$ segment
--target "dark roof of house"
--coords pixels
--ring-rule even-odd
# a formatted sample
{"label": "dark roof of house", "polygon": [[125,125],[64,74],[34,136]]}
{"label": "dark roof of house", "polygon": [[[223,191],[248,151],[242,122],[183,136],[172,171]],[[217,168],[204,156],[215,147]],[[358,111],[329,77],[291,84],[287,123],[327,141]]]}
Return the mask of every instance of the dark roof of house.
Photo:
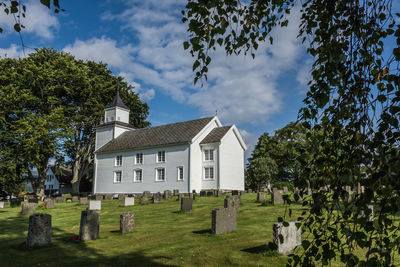
{"label": "dark roof of house", "polygon": [[70,183],[72,179],[72,168],[64,166],[56,166],[52,165],[54,166],[49,166],[57,179],[61,183]]}
{"label": "dark roof of house", "polygon": [[116,107],[120,107],[126,109],[130,110],[128,109],[130,108],[125,105],[120,97],[118,90],[117,93],[112,102],[105,107],[106,108]]}
{"label": "dark roof of house", "polygon": [[104,153],[122,150],[128,150],[153,147],[158,146],[183,144],[188,143],[214,118],[212,117],[200,119],[152,127],[127,131],[98,149],[95,153]]}
{"label": "dark roof of house", "polygon": [[134,128],[132,129],[136,128],[132,125],[131,124],[118,121],[111,121],[109,122],[103,123],[97,126],[97,128],[104,127],[102,126],[107,126],[116,124],[122,126],[123,126],[130,128]]}
{"label": "dark roof of house", "polygon": [[228,131],[232,126],[221,126],[223,127],[218,127],[213,129],[200,143],[201,144],[206,144],[220,142],[221,140]]}

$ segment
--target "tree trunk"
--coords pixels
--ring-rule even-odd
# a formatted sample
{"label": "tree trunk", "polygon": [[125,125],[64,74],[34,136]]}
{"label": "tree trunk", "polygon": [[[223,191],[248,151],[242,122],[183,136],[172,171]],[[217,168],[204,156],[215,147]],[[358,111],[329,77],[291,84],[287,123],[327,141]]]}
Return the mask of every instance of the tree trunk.
{"label": "tree trunk", "polygon": [[[73,176],[71,182],[72,187],[71,189],[71,193],[75,195],[77,195],[79,194],[79,190],[80,178],[79,180],[80,161],[79,157],[80,156],[76,156],[73,168]],[[78,153],[76,154],[78,155]]]}
{"label": "tree trunk", "polygon": [[44,182],[46,177],[47,169],[47,163],[46,165],[40,166],[38,169],[38,177],[35,182],[35,187],[32,188],[35,190],[33,190],[36,196],[41,197],[44,195]]}

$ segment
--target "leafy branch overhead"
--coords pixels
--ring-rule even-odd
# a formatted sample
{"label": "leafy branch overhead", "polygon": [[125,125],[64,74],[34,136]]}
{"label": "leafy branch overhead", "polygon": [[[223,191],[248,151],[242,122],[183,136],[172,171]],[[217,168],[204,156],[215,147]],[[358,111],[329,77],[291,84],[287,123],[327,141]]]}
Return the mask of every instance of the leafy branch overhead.
{"label": "leafy branch overhead", "polygon": [[[22,1],[11,0],[9,1],[0,1],[0,8],[5,12],[1,15],[11,16],[13,17],[15,22],[14,26],[13,26],[15,31],[19,33],[23,29],[26,27],[22,24],[21,19],[25,18],[26,14],[29,10],[27,11],[26,5],[23,4]],[[59,0],[40,0],[40,3],[48,8],[53,10],[55,14],[56,13],[60,13],[60,11],[64,12],[65,10],[60,7],[60,5]],[[0,26],[0,34],[1,32],[2,34],[3,30]]]}

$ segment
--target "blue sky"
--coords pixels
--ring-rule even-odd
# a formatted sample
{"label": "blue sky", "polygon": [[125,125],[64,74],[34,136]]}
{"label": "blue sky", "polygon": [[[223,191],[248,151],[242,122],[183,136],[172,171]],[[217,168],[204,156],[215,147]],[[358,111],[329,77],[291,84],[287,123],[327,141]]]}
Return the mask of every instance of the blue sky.
{"label": "blue sky", "polygon": [[[150,107],[150,115],[149,120],[153,126],[215,115],[216,109],[221,122],[225,125],[236,124],[249,148],[245,156],[250,155],[259,135],[265,132],[271,133],[296,119],[304,98],[312,60],[306,53],[306,49],[296,37],[298,32],[299,14],[296,10],[291,13],[289,27],[274,32],[274,46],[261,45],[254,61],[251,57],[239,56],[227,57],[222,49],[217,49],[212,56],[213,60],[209,69],[208,82],[202,86],[193,86],[192,59],[188,51],[184,51],[182,43],[188,38],[185,25],[181,23],[180,11],[184,8],[186,1],[161,0],[137,1],[61,1],[61,5],[66,11],[61,14],[53,14],[37,0],[24,1],[27,7],[27,16],[23,23],[26,27],[22,34],[27,54],[33,51],[31,48],[47,46],[72,53],[76,58],[106,62],[114,74],[123,76],[125,80],[135,86],[135,90]],[[12,30],[13,22],[12,17],[0,15],[0,26],[5,30],[0,36],[0,57],[24,57],[18,35]]]}

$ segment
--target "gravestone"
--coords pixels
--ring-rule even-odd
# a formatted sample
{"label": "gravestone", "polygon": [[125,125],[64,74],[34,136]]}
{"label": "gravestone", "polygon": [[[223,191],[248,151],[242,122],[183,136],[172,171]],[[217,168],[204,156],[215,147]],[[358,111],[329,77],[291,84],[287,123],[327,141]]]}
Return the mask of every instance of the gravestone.
{"label": "gravestone", "polygon": [[11,199],[10,202],[10,206],[13,207],[20,207],[21,205],[21,200],[19,199]]}
{"label": "gravestone", "polygon": [[44,201],[45,206],[47,209],[51,208],[55,208],[54,200],[49,199]]}
{"label": "gravestone", "polygon": [[207,196],[213,196],[213,191],[211,190],[207,190]]}
{"label": "gravestone", "polygon": [[237,190],[232,190],[232,196],[239,195],[239,191]]}
{"label": "gravestone", "polygon": [[112,200],[113,199],[113,195],[111,194],[105,194],[104,197],[105,200]]}
{"label": "gravestone", "polygon": [[153,203],[158,203],[162,202],[163,198],[163,197],[161,193],[157,193],[153,195]]}
{"label": "gravestone", "polygon": [[51,215],[47,214],[43,214],[37,213],[39,214],[34,214],[30,215],[29,220],[28,233],[27,242],[27,246],[31,247],[34,246],[42,246],[51,243],[52,235]]}
{"label": "gravestone", "polygon": [[79,197],[77,196],[72,196],[72,202],[79,202]]}
{"label": "gravestone", "polygon": [[134,202],[135,198],[133,197],[125,197],[124,200],[124,206],[134,206]]}
{"label": "gravestone", "polygon": [[217,208],[212,211],[212,225],[211,230],[212,234],[221,234],[234,231],[236,230],[236,210],[233,208]]}
{"label": "gravestone", "polygon": [[271,200],[273,205],[278,204],[284,203],[283,199],[282,194],[279,189],[274,188],[271,194]]}
{"label": "gravestone", "polygon": [[125,197],[125,195],[123,194],[118,194],[118,198],[119,200],[123,200]]}
{"label": "gravestone", "polygon": [[1,209],[4,208],[4,202],[2,200],[0,203],[0,207]]}
{"label": "gravestone", "polygon": [[72,198],[66,198],[66,202],[71,203],[72,202]]}
{"label": "gravestone", "polygon": [[21,214],[22,212],[22,214],[26,214],[35,212],[37,207],[37,203],[24,203],[22,206]]}
{"label": "gravestone", "polygon": [[169,190],[164,190],[164,197],[163,195],[164,199],[167,199],[171,197],[171,191]]}
{"label": "gravestone", "polygon": [[149,191],[144,191],[143,194],[145,196],[148,198],[152,197],[151,196],[151,192]]}
{"label": "gravestone", "polygon": [[182,198],[181,201],[181,210],[184,211],[188,211],[192,210],[192,205],[193,199],[191,198]]}
{"label": "gravestone", "polygon": [[104,199],[103,195],[96,194],[95,196],[95,200],[100,201]]}
{"label": "gravestone", "polygon": [[179,195],[179,190],[175,189],[173,191],[173,195],[175,196]]}
{"label": "gravestone", "polygon": [[217,190],[216,192],[216,196],[219,197],[223,196],[223,194],[222,190]]}
{"label": "gravestone", "polygon": [[196,197],[196,194],[194,193],[189,193],[189,198],[193,199],[194,201]]}
{"label": "gravestone", "polygon": [[[81,218],[79,235],[79,239],[84,241],[87,240],[94,240],[98,238],[99,236],[100,212],[95,210],[86,210],[81,212]],[[90,206],[90,203],[95,201],[90,201],[89,204]]]}
{"label": "gravestone", "polygon": [[146,196],[144,195],[142,195],[139,199],[139,203],[142,204],[147,204],[148,200]]}
{"label": "gravestone", "polygon": [[79,199],[79,203],[82,204],[80,205],[87,204],[88,200],[88,198],[86,197],[80,197]]}
{"label": "gravestone", "polygon": [[285,186],[283,188],[283,193],[287,193],[288,192],[288,188],[289,187]]}
{"label": "gravestone", "polygon": [[250,189],[247,189],[247,193],[252,193],[252,189],[248,188]]}
{"label": "gravestone", "polygon": [[239,195],[241,196],[245,195],[246,192],[244,191],[239,191]]}
{"label": "gravestone", "polygon": [[235,196],[237,195],[233,196],[227,196],[224,200],[224,208],[233,208],[237,211],[239,211],[240,207],[240,200],[239,196]]}
{"label": "gravestone", "polygon": [[206,196],[207,192],[205,190],[201,190],[200,192],[200,196]]}
{"label": "gravestone", "polygon": [[56,197],[56,203],[63,203],[64,202],[63,197]]}
{"label": "gravestone", "polygon": [[177,201],[181,201],[181,199],[185,197],[185,194],[181,193],[178,195],[178,197]]}
{"label": "gravestone", "polygon": [[38,204],[38,199],[36,198],[29,198],[28,201],[28,203],[34,203]]}
{"label": "gravestone", "polygon": [[92,210],[96,211],[94,210],[101,210],[101,201],[95,200],[91,200],[90,202],[89,200],[89,205],[88,210],[92,211]]}
{"label": "gravestone", "polygon": [[[277,246],[278,253],[286,253],[290,252],[297,246],[301,245],[301,227],[297,228],[295,220],[291,222],[287,222],[290,224],[289,225],[288,227],[283,226],[283,223],[274,223],[273,226],[273,238],[274,242]],[[283,239],[283,243],[279,242],[281,241],[278,235],[282,235]]]}
{"label": "gravestone", "polygon": [[134,232],[135,224],[134,213],[128,212],[126,212],[120,215],[120,230],[121,234],[124,234],[130,232]]}
{"label": "gravestone", "polygon": [[260,202],[265,201],[265,192],[258,192],[257,195],[257,202]]}

